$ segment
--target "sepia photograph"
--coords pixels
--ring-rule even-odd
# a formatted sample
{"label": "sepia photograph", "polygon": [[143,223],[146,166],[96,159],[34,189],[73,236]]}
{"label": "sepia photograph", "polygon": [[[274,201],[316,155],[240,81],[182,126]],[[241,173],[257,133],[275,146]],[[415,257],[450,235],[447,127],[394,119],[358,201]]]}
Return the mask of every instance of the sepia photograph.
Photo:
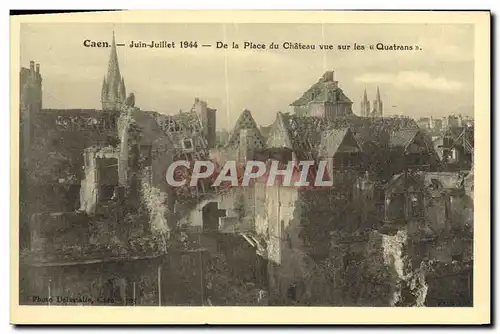
{"label": "sepia photograph", "polygon": [[[34,312],[47,308],[86,306],[80,310],[117,308],[122,313],[134,307],[198,307],[261,307],[269,313],[279,309],[352,308],[447,308],[471,310],[478,306],[477,289],[489,287],[489,277],[477,276],[477,262],[489,273],[489,251],[475,252],[477,242],[489,247],[489,210],[487,197],[480,210],[476,206],[478,193],[474,191],[478,143],[489,143],[489,98],[478,107],[478,89],[488,90],[489,79],[478,74],[478,54],[487,57],[490,51],[478,53],[478,21],[489,26],[489,12],[480,12],[466,20],[428,22],[421,16],[410,22],[314,21],[261,20],[195,20],[210,13],[197,13],[192,20],[130,21],[117,19],[89,21],[77,20],[79,14],[67,14],[66,20],[26,19],[18,23],[18,38],[11,43],[19,50],[10,72],[17,77],[12,106],[18,132],[18,216],[12,218],[16,236],[16,297],[19,305]],[[489,175],[489,150],[483,150],[482,171]],[[477,211],[483,211],[482,227],[477,227]],[[483,195],[489,191],[489,180],[482,183]],[[481,117],[484,131],[477,128]]]}

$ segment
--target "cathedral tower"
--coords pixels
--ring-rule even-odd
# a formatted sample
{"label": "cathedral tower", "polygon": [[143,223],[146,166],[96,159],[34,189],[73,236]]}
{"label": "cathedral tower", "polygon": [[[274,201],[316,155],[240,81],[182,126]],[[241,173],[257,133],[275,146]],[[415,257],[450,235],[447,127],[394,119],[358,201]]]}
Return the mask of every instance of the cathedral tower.
{"label": "cathedral tower", "polygon": [[373,116],[376,117],[383,117],[383,103],[381,99],[380,94],[379,87],[377,87],[376,99],[373,102]]}
{"label": "cathedral tower", "polygon": [[366,117],[370,116],[370,103],[367,97],[367,94],[366,89],[365,87],[363,99],[361,102],[361,115],[362,117]]}
{"label": "cathedral tower", "polygon": [[110,57],[109,59],[107,75],[103,78],[101,97],[102,109],[106,111],[113,110],[119,110],[126,100],[126,92],[124,78],[121,76],[119,68],[114,31],[113,36]]}

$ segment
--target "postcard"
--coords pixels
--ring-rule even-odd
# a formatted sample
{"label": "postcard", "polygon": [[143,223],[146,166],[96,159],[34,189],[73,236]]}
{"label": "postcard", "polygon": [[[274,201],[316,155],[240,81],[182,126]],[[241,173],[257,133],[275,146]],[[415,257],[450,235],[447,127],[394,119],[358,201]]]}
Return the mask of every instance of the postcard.
{"label": "postcard", "polygon": [[11,323],[21,324],[490,324],[490,12],[304,11],[121,11],[11,16],[11,156],[12,174],[11,197]]}

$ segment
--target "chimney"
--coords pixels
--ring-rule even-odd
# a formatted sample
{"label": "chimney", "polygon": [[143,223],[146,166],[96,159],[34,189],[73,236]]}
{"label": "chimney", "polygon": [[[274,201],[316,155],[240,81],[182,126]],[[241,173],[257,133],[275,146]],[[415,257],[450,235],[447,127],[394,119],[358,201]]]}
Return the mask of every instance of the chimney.
{"label": "chimney", "polygon": [[40,73],[40,64],[36,64],[36,72],[38,76]]}
{"label": "chimney", "polygon": [[35,66],[34,61],[30,61],[30,73],[34,73],[35,69]]}
{"label": "chimney", "polygon": [[323,77],[325,82],[333,82],[334,80],[334,71],[329,71],[325,72],[325,73]]}

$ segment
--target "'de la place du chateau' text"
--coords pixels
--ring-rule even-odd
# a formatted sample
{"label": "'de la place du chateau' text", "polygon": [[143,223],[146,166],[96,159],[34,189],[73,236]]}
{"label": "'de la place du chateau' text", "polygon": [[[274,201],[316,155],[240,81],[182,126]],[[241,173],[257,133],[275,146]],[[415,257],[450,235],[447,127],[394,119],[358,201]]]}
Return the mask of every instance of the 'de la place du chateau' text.
{"label": "'de la place du chateau' text", "polygon": [[[117,43],[116,46],[126,47],[134,49],[195,49],[202,48],[227,49],[262,50],[298,50],[351,51],[363,51],[367,50],[380,51],[415,51],[422,50],[418,45],[387,43],[378,42],[374,44],[361,44],[356,42],[348,44],[307,43],[290,41],[280,42],[261,43],[252,41],[234,42],[227,42],[221,41],[202,43],[198,41],[142,40],[133,40],[127,43]],[[83,41],[83,47],[94,48],[106,48],[111,47],[112,43],[105,41],[99,41],[87,39]]]}

